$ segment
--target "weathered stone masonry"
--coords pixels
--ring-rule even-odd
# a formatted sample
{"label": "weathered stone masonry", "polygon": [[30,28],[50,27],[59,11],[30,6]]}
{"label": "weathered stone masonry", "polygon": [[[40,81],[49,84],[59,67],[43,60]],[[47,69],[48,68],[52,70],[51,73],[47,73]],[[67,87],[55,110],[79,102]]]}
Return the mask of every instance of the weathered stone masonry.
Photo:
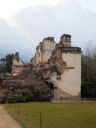
{"label": "weathered stone masonry", "polygon": [[43,63],[48,62],[48,58],[49,60],[51,56],[54,49],[55,43],[54,42],[54,38],[52,37],[47,37],[49,38],[45,38],[42,42],[41,41],[38,47],[37,45],[35,57],[32,59],[31,63],[35,65],[40,64],[38,63]]}
{"label": "weathered stone masonry", "polygon": [[23,73],[21,72],[29,69],[31,69],[31,67],[27,65],[20,59],[19,54],[17,51],[13,60],[12,72],[13,76]]}
{"label": "weathered stone masonry", "polygon": [[70,99],[75,99],[80,98],[81,88],[81,48],[77,47],[72,47],[71,44],[71,36],[67,34],[65,34],[61,36],[60,41],[58,44],[55,44],[54,38],[52,37],[45,38],[39,45],[36,50],[36,52],[35,56],[31,61],[31,69],[39,72],[37,73],[42,72],[41,74],[42,79],[43,79],[51,85],[52,85],[53,100]]}

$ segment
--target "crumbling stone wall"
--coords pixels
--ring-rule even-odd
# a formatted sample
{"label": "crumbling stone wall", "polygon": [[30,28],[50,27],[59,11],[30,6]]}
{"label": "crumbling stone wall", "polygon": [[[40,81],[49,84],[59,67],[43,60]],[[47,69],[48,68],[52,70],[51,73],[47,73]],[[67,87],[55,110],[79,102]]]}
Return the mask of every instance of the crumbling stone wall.
{"label": "crumbling stone wall", "polygon": [[[59,44],[56,44],[54,49],[52,51],[50,58],[45,61],[47,63],[42,63],[35,65],[34,69],[40,71],[42,70],[43,74],[43,76],[42,77],[48,81],[46,82],[53,83],[54,87],[54,98],[52,98],[56,100],[65,99],[73,99],[80,98],[81,88],[81,48],[77,47],[72,47],[71,44],[71,36],[66,34],[65,34],[61,36]],[[46,39],[43,40],[45,40],[45,44],[47,43]],[[47,49],[47,47],[44,48]]]}
{"label": "crumbling stone wall", "polygon": [[54,38],[52,37],[48,37],[50,38],[45,38],[43,41],[43,62],[48,62],[48,61],[50,58],[54,49]]}
{"label": "crumbling stone wall", "polygon": [[35,57],[31,60],[31,64],[35,64],[36,65],[40,63],[43,63],[48,62],[48,61],[50,58],[54,49],[54,38],[52,37],[47,37],[49,38],[45,38],[42,42],[41,41],[38,47],[37,45]]}
{"label": "crumbling stone wall", "polygon": [[19,53],[17,51],[13,60],[12,73],[13,76],[20,74],[24,69],[25,64],[24,63],[21,59],[20,60]]}
{"label": "crumbling stone wall", "polygon": [[[38,47],[37,47],[35,56],[32,59],[30,65],[32,65],[28,67],[30,71],[30,68],[32,69],[31,71],[33,72],[35,71],[39,78],[50,85],[51,86],[52,84],[52,95],[54,100],[69,99],[75,99],[80,98],[81,88],[81,48],[77,47],[72,47],[71,44],[71,35],[65,34],[61,36],[60,41],[56,46],[54,42],[54,38],[52,37],[45,38],[42,42],[41,41]],[[26,66],[21,60],[16,53],[13,63],[13,65],[12,69],[13,74],[20,74],[21,72],[26,70]],[[55,47],[53,46],[55,45]],[[28,73],[27,74],[28,76]]]}

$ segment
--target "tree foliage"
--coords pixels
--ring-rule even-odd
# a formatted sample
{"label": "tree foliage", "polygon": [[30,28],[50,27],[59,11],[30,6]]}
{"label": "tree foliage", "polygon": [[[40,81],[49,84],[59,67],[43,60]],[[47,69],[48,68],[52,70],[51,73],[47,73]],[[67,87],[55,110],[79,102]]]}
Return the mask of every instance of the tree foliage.
{"label": "tree foliage", "polygon": [[94,45],[90,44],[86,47],[85,54],[82,55],[82,84],[81,93],[82,97],[96,97],[96,47]]}
{"label": "tree foliage", "polygon": [[13,62],[14,54],[7,54],[6,57],[5,57],[1,59],[0,60],[0,72],[5,73],[5,72],[9,72],[9,74],[12,70],[12,66]]}

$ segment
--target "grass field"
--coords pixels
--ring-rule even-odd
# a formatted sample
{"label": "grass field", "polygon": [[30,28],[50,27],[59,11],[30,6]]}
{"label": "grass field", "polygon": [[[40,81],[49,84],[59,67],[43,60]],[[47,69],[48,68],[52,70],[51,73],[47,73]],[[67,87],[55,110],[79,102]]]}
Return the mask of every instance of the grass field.
{"label": "grass field", "polygon": [[16,119],[26,128],[96,128],[96,103],[23,103],[21,104],[8,104],[4,105],[4,106],[9,113]]}

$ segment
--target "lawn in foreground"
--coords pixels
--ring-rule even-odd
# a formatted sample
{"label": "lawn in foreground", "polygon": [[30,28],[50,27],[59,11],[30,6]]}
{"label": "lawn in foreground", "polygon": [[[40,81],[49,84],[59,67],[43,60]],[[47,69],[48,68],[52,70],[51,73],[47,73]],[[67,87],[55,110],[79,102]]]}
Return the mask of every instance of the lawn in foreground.
{"label": "lawn in foreground", "polygon": [[8,104],[4,105],[4,106],[9,113],[16,119],[26,128],[96,128],[96,105],[95,101],[94,103],[38,103],[32,102],[34,103],[30,103],[12,104]]}

